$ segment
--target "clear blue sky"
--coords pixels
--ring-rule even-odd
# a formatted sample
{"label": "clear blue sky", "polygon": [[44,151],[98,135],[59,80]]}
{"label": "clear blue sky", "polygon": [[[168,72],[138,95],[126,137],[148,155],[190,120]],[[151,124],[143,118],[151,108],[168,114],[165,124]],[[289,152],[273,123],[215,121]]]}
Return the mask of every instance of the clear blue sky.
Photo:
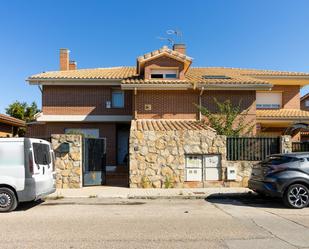
{"label": "clear blue sky", "polygon": [[183,1],[179,0],[129,1],[72,1],[46,1],[11,1],[0,1],[0,82],[1,86],[0,113],[12,102],[16,100],[29,102],[35,101],[41,106],[41,99],[40,92],[37,87],[28,85],[24,80],[30,75],[44,71],[57,70],[59,66],[58,56],[59,48],[65,47],[71,49],[71,58],[77,60],[79,68],[103,67],[127,65],[135,65],[136,56],[161,47],[165,43],[155,38],[164,35],[165,31],[169,29],[180,28],[183,33],[183,40],[187,45],[188,54],[194,58],[194,66],[217,66],[299,71],[309,72],[309,1],[305,0],[292,1],[274,0],[219,0],[213,1],[201,0]]}

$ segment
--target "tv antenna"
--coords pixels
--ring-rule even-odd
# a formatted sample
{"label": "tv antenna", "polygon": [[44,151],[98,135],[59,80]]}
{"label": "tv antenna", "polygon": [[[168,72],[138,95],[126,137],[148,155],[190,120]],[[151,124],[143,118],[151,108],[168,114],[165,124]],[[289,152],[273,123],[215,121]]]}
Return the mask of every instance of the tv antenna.
{"label": "tv antenna", "polygon": [[[182,39],[182,32],[178,29],[170,29],[166,31],[166,33],[168,36],[172,36],[172,35],[176,36],[176,39],[178,43],[181,43]],[[175,44],[175,38],[167,37],[158,37],[156,38],[160,40],[164,41],[162,40],[168,41],[168,43],[171,47],[172,46]]]}
{"label": "tv antenna", "polygon": [[164,41],[168,41],[169,45],[172,46],[173,46],[175,42],[174,41],[173,39],[165,37],[157,37],[157,39]]}
{"label": "tv antenna", "polygon": [[181,43],[182,39],[182,31],[178,29],[172,30],[174,29],[169,29],[171,30],[167,30],[166,33],[168,35],[176,35],[176,38],[179,39],[179,43]]}

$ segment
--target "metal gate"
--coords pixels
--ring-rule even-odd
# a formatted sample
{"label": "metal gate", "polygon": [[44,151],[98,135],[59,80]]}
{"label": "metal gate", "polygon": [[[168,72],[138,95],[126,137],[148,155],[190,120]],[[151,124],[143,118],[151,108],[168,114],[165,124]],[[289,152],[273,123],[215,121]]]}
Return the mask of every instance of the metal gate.
{"label": "metal gate", "polygon": [[106,183],[106,138],[84,138],[83,141],[83,186],[91,186],[102,185]]}

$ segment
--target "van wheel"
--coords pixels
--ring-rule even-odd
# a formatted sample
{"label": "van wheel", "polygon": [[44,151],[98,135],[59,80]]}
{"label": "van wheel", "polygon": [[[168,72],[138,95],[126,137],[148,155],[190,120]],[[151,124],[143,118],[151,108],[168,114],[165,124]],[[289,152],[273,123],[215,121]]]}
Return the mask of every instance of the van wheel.
{"label": "van wheel", "polygon": [[291,208],[293,208],[300,209],[308,206],[309,202],[309,191],[307,187],[301,184],[294,184],[290,186],[289,186],[287,190],[284,194],[283,199],[285,205]]}
{"label": "van wheel", "polygon": [[16,209],[18,202],[17,204],[17,199],[15,194],[11,189],[3,187],[1,187],[0,190],[0,212],[8,212],[12,211]]}

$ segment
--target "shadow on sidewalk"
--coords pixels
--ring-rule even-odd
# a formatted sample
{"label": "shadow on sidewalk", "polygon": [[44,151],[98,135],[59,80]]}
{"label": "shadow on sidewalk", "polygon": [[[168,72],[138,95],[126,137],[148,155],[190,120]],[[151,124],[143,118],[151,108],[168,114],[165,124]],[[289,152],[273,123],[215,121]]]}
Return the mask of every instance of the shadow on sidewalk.
{"label": "shadow on sidewalk", "polygon": [[36,200],[38,201],[24,202],[20,203],[14,212],[23,211],[27,211],[27,210],[35,207],[45,202],[42,200]]}
{"label": "shadow on sidewalk", "polygon": [[274,198],[261,196],[254,193],[245,193],[233,194],[227,193],[225,194],[213,194],[208,196],[205,200],[205,201],[216,204],[220,204],[238,206],[250,206],[258,208],[279,208],[286,209],[281,199],[279,198]]}

